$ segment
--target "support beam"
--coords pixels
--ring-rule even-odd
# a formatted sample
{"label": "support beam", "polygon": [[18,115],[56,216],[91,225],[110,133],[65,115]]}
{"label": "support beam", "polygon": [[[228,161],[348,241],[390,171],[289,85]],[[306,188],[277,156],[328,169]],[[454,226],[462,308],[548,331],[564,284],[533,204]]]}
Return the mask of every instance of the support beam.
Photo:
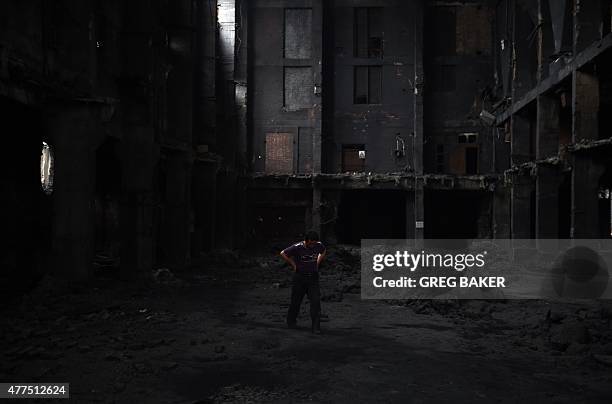
{"label": "support beam", "polygon": [[[314,64],[313,69],[313,82],[315,86],[322,86],[323,52],[323,24],[324,0],[312,0],[312,60]],[[322,97],[319,95],[315,95],[313,107],[309,114],[310,125],[312,129],[312,139],[313,143],[312,150],[312,170],[313,174],[318,174],[322,172]],[[312,198],[312,229],[320,233],[321,231],[321,190],[317,185],[313,183]]]}
{"label": "support beam", "polygon": [[518,175],[513,178],[513,185],[511,193],[511,231],[513,239],[528,239],[533,237],[532,216],[533,218],[532,205],[532,193],[534,190],[534,184],[532,178]]}
{"label": "support beam", "polygon": [[55,165],[53,204],[53,252],[55,273],[60,277],[76,281],[85,281],[91,277],[94,252],[94,215],[93,206],[95,179],[95,151],[99,139],[95,138],[97,118],[95,106],[84,103],[76,103],[48,107],[45,116],[45,127],[50,129],[49,137],[54,147]]}
{"label": "support beam", "polygon": [[493,238],[498,239],[507,239],[511,237],[511,192],[510,188],[502,185],[496,187],[493,196]]}
{"label": "support beam", "polygon": [[571,229],[570,234],[572,238],[600,238],[599,231],[600,227],[598,191],[599,191],[599,181],[605,167],[588,156],[581,153],[577,153],[572,156],[573,164],[572,176],[571,217]]}
{"label": "support beam", "polygon": [[165,263],[171,266],[181,267],[187,263],[190,252],[190,225],[191,199],[190,194],[192,159],[191,154],[184,152],[172,151],[167,153],[166,162],[167,174],[166,172],[165,220],[162,241]]}
{"label": "support beam", "polygon": [[597,140],[599,136],[599,122],[598,118],[600,102],[599,81],[596,75],[580,71],[575,71],[573,83],[573,112],[574,116],[573,125],[573,144],[582,140]]}
{"label": "support beam", "polygon": [[545,166],[539,166],[537,169],[536,186],[536,239],[554,239],[559,237],[559,213],[558,209],[559,203],[559,188],[563,177],[561,176],[557,167]]}
{"label": "support beam", "polygon": [[123,198],[121,212],[121,275],[125,278],[140,277],[149,273],[153,266],[154,258],[153,221],[153,189],[154,167],[159,157],[154,144],[154,136],[152,128],[144,126],[131,126],[125,135],[121,143],[122,150]]}
{"label": "support beam", "polygon": [[[424,75],[423,58],[423,35],[424,1],[417,1],[414,6],[415,10],[414,15],[414,88],[414,108],[413,119],[414,123],[413,138],[413,164],[415,175],[419,177],[423,175],[424,171],[423,158],[423,128],[424,124],[423,97],[423,79]],[[423,181],[416,181],[414,193],[414,239],[424,239],[425,214],[424,209],[424,190]]]}
{"label": "support beam", "polygon": [[197,257],[200,253],[212,250],[215,246],[215,236],[216,200],[216,194],[217,182],[216,184],[217,170],[216,163],[195,162],[193,173],[193,186],[194,216],[194,229],[193,238],[192,255]]}
{"label": "support beam", "polygon": [[544,159],[557,156],[559,151],[560,119],[560,101],[556,96],[540,95],[537,100],[537,119],[536,142],[536,159]]}
{"label": "support beam", "polygon": [[528,118],[518,115],[513,115],[511,123],[511,166],[519,165],[528,162],[532,160],[531,145],[531,124]]}

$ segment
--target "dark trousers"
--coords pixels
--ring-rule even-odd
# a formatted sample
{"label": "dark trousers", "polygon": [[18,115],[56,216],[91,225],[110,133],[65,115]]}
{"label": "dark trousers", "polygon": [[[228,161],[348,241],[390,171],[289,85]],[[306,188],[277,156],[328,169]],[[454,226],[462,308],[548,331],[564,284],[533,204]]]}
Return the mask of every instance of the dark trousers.
{"label": "dark trousers", "polygon": [[308,295],[308,299],[310,304],[310,311],[313,327],[318,327],[320,319],[320,294],[319,277],[318,273],[310,274],[295,273],[293,277],[293,282],[291,296],[291,301],[287,317],[287,323],[293,326],[296,322],[302,300],[303,300],[304,295]]}

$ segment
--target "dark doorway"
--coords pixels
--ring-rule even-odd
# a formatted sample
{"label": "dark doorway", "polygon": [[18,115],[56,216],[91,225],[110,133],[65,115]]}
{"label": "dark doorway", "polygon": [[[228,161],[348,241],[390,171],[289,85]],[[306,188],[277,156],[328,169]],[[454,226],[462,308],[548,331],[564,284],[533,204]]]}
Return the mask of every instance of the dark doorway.
{"label": "dark doorway", "polygon": [[46,269],[51,248],[51,198],[43,192],[41,182],[41,158],[44,138],[43,133],[41,111],[4,97],[0,97],[0,112],[5,129],[3,140],[3,156],[0,160],[0,178],[1,190],[0,221],[7,240],[0,245],[0,297],[17,294],[32,288],[43,275]]}
{"label": "dark doorway", "polygon": [[406,238],[406,193],[402,191],[386,190],[349,190],[342,192],[338,212],[338,218],[336,231],[340,243],[359,245],[362,239],[389,239]]}
{"label": "dark doorway", "polygon": [[481,207],[486,196],[484,193],[476,191],[448,191],[426,190],[425,195],[425,238],[442,239],[452,239],[477,238],[479,234],[478,228],[478,224],[481,213]]}
{"label": "dark doorway", "polygon": [[342,152],[342,172],[361,172],[365,170],[365,156],[363,155],[365,152],[365,145],[343,145]]}
{"label": "dark doorway", "polygon": [[120,219],[122,182],[121,163],[118,157],[119,153],[119,142],[112,138],[108,138],[96,151],[96,178],[94,203],[95,207],[95,260],[94,267],[98,269],[118,266],[120,254]]}
{"label": "dark doorway", "polygon": [[465,159],[466,175],[476,175],[478,172],[478,147],[469,147],[465,149]]}

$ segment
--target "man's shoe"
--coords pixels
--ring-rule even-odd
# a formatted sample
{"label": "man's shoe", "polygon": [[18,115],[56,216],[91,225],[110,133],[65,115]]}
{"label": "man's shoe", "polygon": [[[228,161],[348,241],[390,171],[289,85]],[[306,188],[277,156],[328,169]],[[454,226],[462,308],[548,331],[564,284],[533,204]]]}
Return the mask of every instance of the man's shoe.
{"label": "man's shoe", "polygon": [[295,329],[297,328],[297,324],[295,323],[288,323],[287,326],[289,329]]}
{"label": "man's shoe", "polygon": [[321,335],[321,330],[320,325],[316,324],[317,325],[313,324],[312,327],[312,333],[317,335]]}

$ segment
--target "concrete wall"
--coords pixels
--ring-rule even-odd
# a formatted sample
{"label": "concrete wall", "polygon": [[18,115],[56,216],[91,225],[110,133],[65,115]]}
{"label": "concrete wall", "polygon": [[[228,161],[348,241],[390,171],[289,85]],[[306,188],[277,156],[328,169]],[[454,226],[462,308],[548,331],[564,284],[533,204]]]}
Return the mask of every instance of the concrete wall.
{"label": "concrete wall", "polygon": [[[462,6],[454,2],[437,2],[426,7],[425,42],[425,168],[427,172],[446,173],[457,175],[465,175],[465,147],[478,149],[478,173],[494,173],[493,160],[493,141],[497,142],[496,146],[503,147],[503,139],[492,136],[491,131],[477,117],[483,109],[490,109],[492,90],[494,86],[492,56],[494,52],[493,43],[494,11],[490,1],[467,1]],[[461,144],[458,136],[463,133],[477,133],[477,141],[473,144]]]}
{"label": "concrete wall", "polygon": [[[0,3],[0,96],[37,110],[41,117],[41,128],[35,139],[50,143],[55,157],[55,190],[43,202],[41,209],[53,210],[53,223],[42,230],[48,234],[51,263],[44,266],[65,278],[85,280],[92,276],[97,254],[106,254],[116,264],[121,261],[121,276],[142,276],[158,265],[182,266],[212,243],[205,236],[214,225],[202,211],[209,208],[216,182],[209,179],[216,174],[216,156],[203,156],[195,146],[214,143],[215,118],[205,114],[193,116],[194,107],[200,112],[214,100],[214,51],[217,19],[208,12],[216,8],[216,2],[183,0],[170,2],[138,0],[128,2],[113,0],[101,2],[92,0],[10,1]],[[198,178],[203,182],[193,181],[193,161],[200,161]],[[193,42],[193,32],[202,33],[208,40]],[[104,225],[112,221],[109,215],[117,216],[117,228]],[[197,198],[191,196],[194,183],[198,186]],[[194,120],[197,125],[198,138],[193,137]],[[121,244],[121,248],[100,248]],[[194,97],[194,88],[198,88],[198,98]]]}
{"label": "concrete wall", "polygon": [[[413,170],[412,147],[414,124],[413,120],[415,39],[415,3],[402,1],[345,1],[337,0],[329,12],[333,14],[333,22],[329,28],[333,30],[333,42],[334,46],[333,65],[328,73],[333,76],[333,104],[323,106],[333,110],[333,124],[328,125],[331,133],[325,133],[329,163],[328,172],[342,172],[342,145],[365,145],[366,155],[364,172],[393,172]],[[360,58],[355,56],[354,48],[355,32],[354,24],[356,7],[382,7],[382,29],[383,49],[382,58]],[[353,99],[355,82],[354,71],[356,66],[382,66],[381,100],[379,104],[355,104]],[[405,142],[405,156],[396,159],[395,152],[397,135]]]}

